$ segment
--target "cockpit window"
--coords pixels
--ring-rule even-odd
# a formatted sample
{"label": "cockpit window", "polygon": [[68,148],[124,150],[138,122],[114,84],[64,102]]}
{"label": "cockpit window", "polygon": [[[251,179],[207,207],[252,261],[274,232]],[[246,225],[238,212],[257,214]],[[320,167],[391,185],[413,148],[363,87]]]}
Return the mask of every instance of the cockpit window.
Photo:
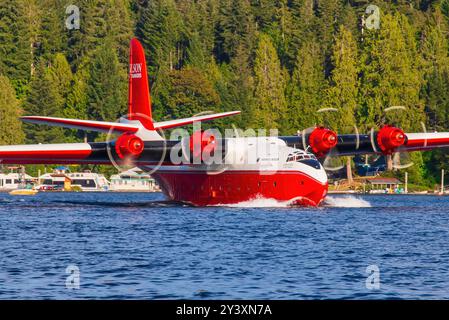
{"label": "cockpit window", "polygon": [[295,153],[290,154],[287,159],[287,162],[292,162],[296,161],[296,162],[304,160],[310,160],[308,159],[316,160],[316,158],[314,155],[310,154],[305,154],[297,152],[293,152]]}

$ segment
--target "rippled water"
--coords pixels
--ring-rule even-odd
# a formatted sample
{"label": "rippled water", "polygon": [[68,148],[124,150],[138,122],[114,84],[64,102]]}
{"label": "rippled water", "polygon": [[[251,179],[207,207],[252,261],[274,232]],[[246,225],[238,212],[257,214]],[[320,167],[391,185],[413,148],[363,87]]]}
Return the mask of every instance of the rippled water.
{"label": "rippled water", "polygon": [[[32,197],[0,195],[0,298],[30,298],[71,299],[75,298],[202,299],[226,299],[397,298],[449,298],[449,197],[423,196],[331,196],[323,208],[290,208],[270,202],[230,207],[195,208],[164,202],[162,194],[114,193],[41,193]],[[366,267],[374,264],[379,267],[380,289],[366,289]],[[76,265],[80,271],[80,289],[67,289],[66,284],[66,267]]]}

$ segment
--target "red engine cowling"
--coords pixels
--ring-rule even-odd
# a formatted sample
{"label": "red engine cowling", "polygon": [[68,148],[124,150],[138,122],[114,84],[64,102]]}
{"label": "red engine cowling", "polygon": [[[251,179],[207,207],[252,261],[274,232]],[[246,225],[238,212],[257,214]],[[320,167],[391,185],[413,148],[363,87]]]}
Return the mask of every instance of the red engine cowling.
{"label": "red engine cowling", "polygon": [[332,148],[336,146],[337,142],[337,134],[333,131],[329,129],[322,127],[316,127],[309,136],[309,144],[314,154],[320,157],[326,155]]}
{"label": "red engine cowling", "polygon": [[133,134],[124,133],[116,140],[115,147],[116,152],[121,159],[128,157],[137,157],[141,154],[144,149],[144,144],[141,138]]}
{"label": "red engine cowling", "polygon": [[211,154],[216,148],[216,140],[214,135],[206,131],[197,130],[193,133],[190,138],[189,145],[190,151],[194,158],[202,159],[202,155],[206,153]]}
{"label": "red engine cowling", "polygon": [[381,150],[383,154],[390,154],[397,148],[401,146],[406,142],[406,136],[402,129],[386,125],[378,131],[377,136],[377,144]]}

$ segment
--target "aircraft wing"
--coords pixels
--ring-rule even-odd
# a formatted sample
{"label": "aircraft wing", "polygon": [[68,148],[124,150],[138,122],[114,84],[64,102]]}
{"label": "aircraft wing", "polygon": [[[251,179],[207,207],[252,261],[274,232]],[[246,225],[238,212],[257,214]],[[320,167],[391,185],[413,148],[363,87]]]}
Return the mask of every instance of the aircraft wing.
{"label": "aircraft wing", "polygon": [[325,128],[319,127],[307,134],[295,136],[279,137],[290,146],[297,147],[309,150],[319,157],[323,157],[330,153],[333,156],[349,156],[371,154],[391,154],[397,152],[427,151],[432,149],[449,147],[449,132],[415,133],[404,133],[401,129],[389,126],[385,126],[377,131],[372,130],[369,134],[337,134],[331,130]]}
{"label": "aircraft wing", "polygon": [[148,141],[142,142],[143,146],[139,153],[133,157],[120,156],[117,150],[117,141],[109,142],[70,143],[54,144],[40,144],[0,146],[0,164],[103,164],[110,165],[114,163],[119,164],[129,164],[131,160],[134,165],[154,165],[164,162],[170,162],[170,149],[179,142],[177,141]]}
{"label": "aircraft wing", "polygon": [[449,147],[449,132],[443,132],[439,133],[436,132],[432,133],[406,133],[407,139],[403,147],[405,151],[424,151],[436,148],[440,148]]}
{"label": "aircraft wing", "polygon": [[399,141],[395,144],[388,144],[388,138],[383,143],[378,134],[352,135],[339,135],[337,143],[334,149],[331,150],[332,154],[336,156],[347,156],[363,154],[390,154],[396,152],[402,152],[425,151],[437,148],[442,148],[449,147],[449,132],[444,132],[440,133],[405,133],[403,142]]}
{"label": "aircraft wing", "polygon": [[88,158],[92,153],[92,146],[88,143],[68,143],[66,144],[41,144],[19,145],[0,146],[0,163],[3,164],[72,164],[83,163],[82,161]]}

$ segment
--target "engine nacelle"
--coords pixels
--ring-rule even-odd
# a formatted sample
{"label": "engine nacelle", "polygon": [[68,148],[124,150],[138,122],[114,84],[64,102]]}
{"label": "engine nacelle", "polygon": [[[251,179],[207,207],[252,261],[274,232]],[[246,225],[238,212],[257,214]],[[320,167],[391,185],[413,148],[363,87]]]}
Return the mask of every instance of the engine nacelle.
{"label": "engine nacelle", "polygon": [[216,150],[217,144],[215,137],[211,132],[198,130],[193,133],[190,138],[189,143],[189,147],[191,154],[194,158],[201,159],[203,154],[212,154]]}
{"label": "engine nacelle", "polygon": [[337,134],[333,131],[329,129],[322,127],[316,127],[309,136],[308,141],[309,139],[309,144],[314,154],[320,157],[326,155],[331,149],[337,145]]}
{"label": "engine nacelle", "polygon": [[397,148],[401,146],[406,142],[406,136],[402,129],[386,125],[378,131],[376,140],[378,146],[381,150],[383,154],[390,154]]}
{"label": "engine nacelle", "polygon": [[115,145],[115,149],[118,156],[122,159],[129,157],[133,157],[134,158],[139,156],[143,152],[144,148],[144,144],[141,138],[133,134],[128,133],[124,133],[116,140]]}

